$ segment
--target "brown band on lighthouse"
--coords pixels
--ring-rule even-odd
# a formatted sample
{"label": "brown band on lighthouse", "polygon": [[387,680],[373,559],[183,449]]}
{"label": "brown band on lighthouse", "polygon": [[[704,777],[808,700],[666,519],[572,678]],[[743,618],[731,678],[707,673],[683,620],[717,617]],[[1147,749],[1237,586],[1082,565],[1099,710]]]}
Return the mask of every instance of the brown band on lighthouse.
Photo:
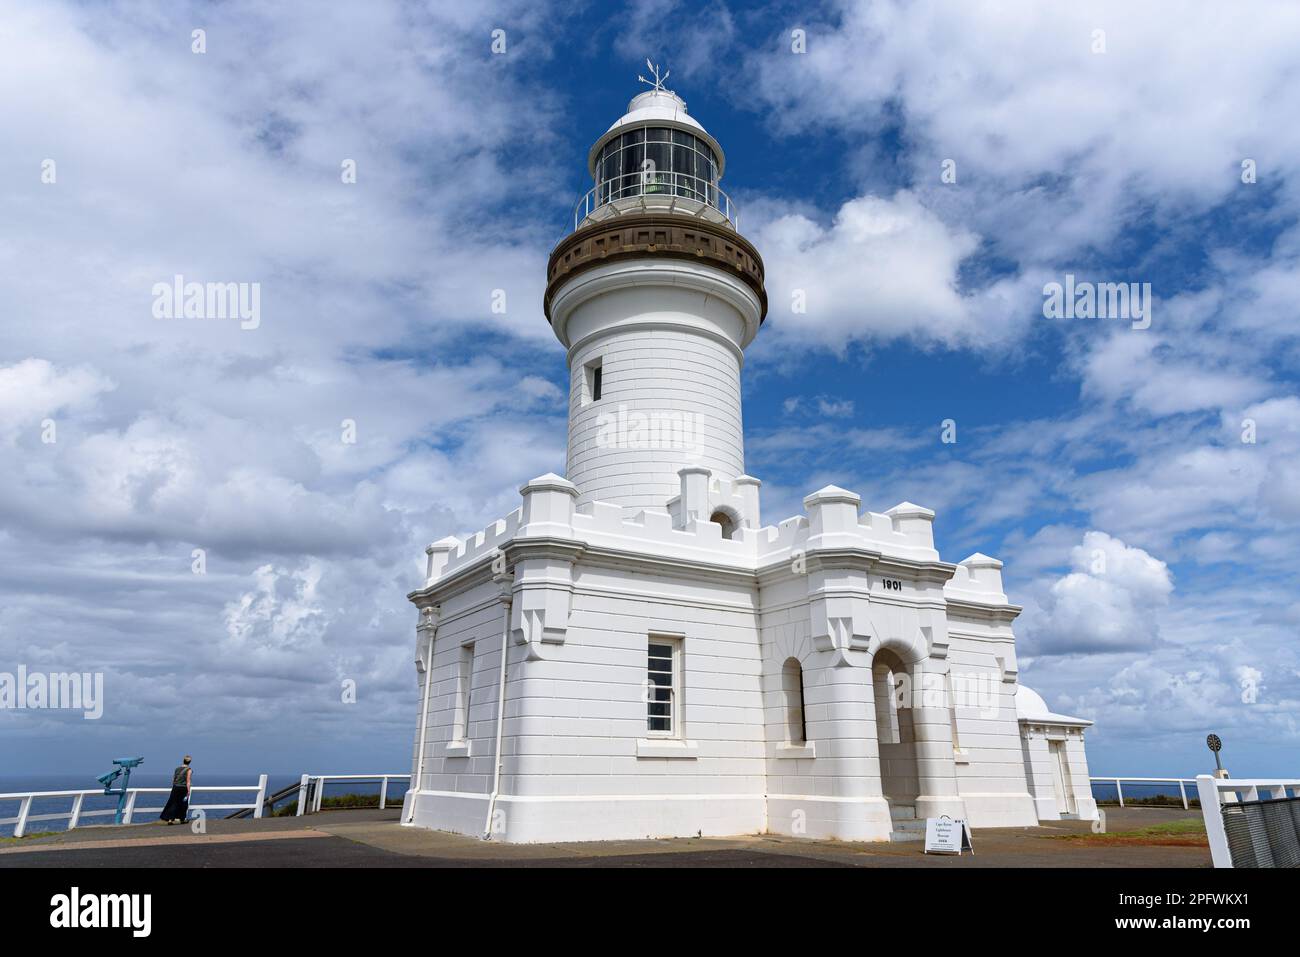
{"label": "brown band on lighthouse", "polygon": [[751,287],[760,302],[760,324],[765,318],[768,304],[764,283],[764,266],[757,248],[730,228],[686,215],[643,213],[621,216],[586,226],[567,236],[551,253],[547,270],[548,283],[544,299],[545,315],[550,322],[552,300],[560,285],[582,271],[604,264],[648,255],[707,262],[736,275]]}

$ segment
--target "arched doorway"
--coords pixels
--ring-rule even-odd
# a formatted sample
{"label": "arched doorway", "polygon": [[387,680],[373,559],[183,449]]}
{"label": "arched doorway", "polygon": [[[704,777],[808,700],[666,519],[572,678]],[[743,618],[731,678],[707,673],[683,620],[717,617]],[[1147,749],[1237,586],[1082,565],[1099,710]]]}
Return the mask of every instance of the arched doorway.
{"label": "arched doorway", "polygon": [[877,650],[873,659],[872,676],[882,793],[889,805],[891,816],[896,823],[916,819],[915,802],[920,792],[911,693],[911,680],[909,669],[898,655],[886,649]]}

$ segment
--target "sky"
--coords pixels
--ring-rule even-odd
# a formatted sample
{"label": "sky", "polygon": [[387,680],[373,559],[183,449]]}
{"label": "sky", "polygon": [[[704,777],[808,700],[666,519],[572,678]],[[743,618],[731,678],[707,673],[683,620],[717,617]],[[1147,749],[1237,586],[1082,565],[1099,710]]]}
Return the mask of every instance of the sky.
{"label": "sky", "polygon": [[[1194,776],[1212,766],[1204,735],[1217,732],[1234,776],[1294,775],[1300,748],[1300,593],[1300,184],[1293,167],[1300,150],[1300,6],[1284,2],[1131,2],[555,3],[0,2],[0,672],[102,672],[104,716],[49,710],[0,710],[6,770],[95,774],[120,753],[168,768],[182,752],[213,773],[406,771],[416,712],[414,609],[403,596],[421,581],[425,544],[449,534],[468,535],[517,507],[520,482],[564,466],[567,370],[541,309],[546,255],[571,227],[589,146],[625,109],[649,56],[727,153],[726,188],[766,263],[770,313],[743,369],[747,471],[762,479],[765,522],[800,513],[803,495],[830,483],[857,491],[874,512],[908,499],[936,510],[936,544],[949,562],[979,551],[1001,558],[1016,620],[1021,677],[1056,711],[1094,719],[1087,746],[1093,774]],[[158,318],[156,286],[174,278],[258,284],[259,320]],[[1076,281],[1151,284],[1150,322],[1045,316],[1045,287]]]}

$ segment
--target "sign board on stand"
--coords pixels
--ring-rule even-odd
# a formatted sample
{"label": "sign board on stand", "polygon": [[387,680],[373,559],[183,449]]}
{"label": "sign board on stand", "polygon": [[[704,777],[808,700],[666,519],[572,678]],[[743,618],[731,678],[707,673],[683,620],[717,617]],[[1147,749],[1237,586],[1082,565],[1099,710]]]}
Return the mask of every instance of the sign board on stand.
{"label": "sign board on stand", "polygon": [[955,854],[959,855],[967,849],[973,854],[970,828],[965,819],[953,819],[946,815],[935,818],[926,818],[925,853]]}

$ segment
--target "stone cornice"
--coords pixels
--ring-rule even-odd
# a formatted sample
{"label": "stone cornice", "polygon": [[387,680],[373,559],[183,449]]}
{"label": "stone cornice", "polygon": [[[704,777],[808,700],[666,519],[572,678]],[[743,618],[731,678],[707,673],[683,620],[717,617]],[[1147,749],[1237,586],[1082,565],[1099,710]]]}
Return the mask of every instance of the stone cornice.
{"label": "stone cornice", "polygon": [[407,594],[407,599],[419,606],[441,603],[493,578],[492,565],[494,553],[487,553],[477,560],[457,570],[447,577],[426,585]]}
{"label": "stone cornice", "polygon": [[[759,587],[817,572],[843,569],[879,573],[890,573],[921,583],[943,584],[952,578],[957,566],[943,561],[922,561],[884,555],[878,550],[855,547],[818,548],[801,556],[791,552],[754,569],[683,556],[654,554],[589,543],[581,540],[539,536],[513,539],[501,545],[509,566],[523,559],[542,558],[574,563],[581,559],[602,567],[652,569],[662,574]],[[490,579],[494,553],[488,553],[444,579],[408,593],[408,599],[420,606],[441,602]],[[981,621],[1009,624],[1022,612],[1021,606],[1009,604],[989,605],[966,599],[943,596],[942,604],[957,615]],[[791,567],[797,556],[804,569],[797,573]]]}
{"label": "stone cornice", "polygon": [[501,550],[505,555],[508,565],[517,561],[536,558],[575,562],[590,548],[585,542],[581,541],[549,537],[536,536],[516,538],[504,544]]}
{"label": "stone cornice", "polygon": [[991,622],[1009,624],[1023,611],[1022,606],[1011,604],[988,605],[968,600],[948,597],[946,601],[949,609],[967,617]]}
{"label": "stone cornice", "polygon": [[605,567],[651,568],[664,574],[688,577],[695,581],[705,580],[754,587],[757,583],[753,569],[676,556],[660,556],[603,546],[588,545],[583,558]]}
{"label": "stone cornice", "polygon": [[712,265],[740,278],[753,290],[761,305],[759,324],[767,313],[767,296],[764,285],[764,265],[756,247],[731,228],[684,214],[672,213],[642,213],[621,216],[584,226],[561,241],[552,252],[547,267],[548,283],[544,299],[545,314],[550,322],[552,301],[560,286],[586,269],[623,260],[657,256]]}
{"label": "stone cornice", "polygon": [[[501,548],[509,565],[521,560],[539,558],[576,562],[579,558],[601,567],[642,569],[650,568],[663,574],[751,586],[756,584],[754,570],[685,557],[656,555],[592,544],[579,540],[542,537],[509,540]],[[458,570],[447,578],[408,593],[407,598],[419,607],[443,602],[492,578],[491,570],[494,553],[487,553],[478,560]]]}

